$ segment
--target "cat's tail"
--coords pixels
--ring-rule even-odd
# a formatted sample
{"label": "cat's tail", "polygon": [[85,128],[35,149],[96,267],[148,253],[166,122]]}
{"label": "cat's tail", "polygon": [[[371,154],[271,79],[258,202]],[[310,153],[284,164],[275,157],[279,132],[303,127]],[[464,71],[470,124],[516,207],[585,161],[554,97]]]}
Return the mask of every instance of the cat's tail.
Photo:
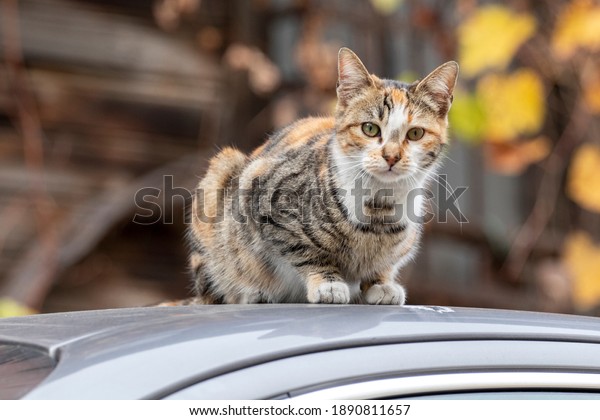
{"label": "cat's tail", "polygon": [[226,147],[218,154],[210,160],[208,169],[205,175],[199,183],[194,194],[193,207],[194,214],[202,219],[206,218],[208,220],[199,220],[197,216],[193,218],[192,224],[200,222],[210,221],[211,218],[219,215],[223,208],[223,200],[226,194],[227,190],[231,188],[232,181],[239,176],[247,162],[248,157],[238,150],[230,147]]}
{"label": "cat's tail", "polygon": [[190,269],[193,279],[193,288],[198,298],[194,303],[219,303],[220,298],[212,290],[212,282],[207,267],[207,256],[203,250],[209,248],[216,239],[217,234],[216,230],[222,220],[224,207],[224,201],[228,191],[232,186],[233,181],[240,176],[249,159],[245,154],[233,148],[227,147],[210,160],[209,167],[204,177],[199,183],[193,197],[191,216],[191,221],[188,231],[187,236],[191,251],[190,258]]}
{"label": "cat's tail", "polygon": [[203,188],[207,191],[220,191],[228,188],[231,181],[239,175],[247,163],[248,157],[240,151],[231,147],[226,147],[219,153],[212,158],[209,163],[209,167],[204,178],[200,182],[199,187]]}

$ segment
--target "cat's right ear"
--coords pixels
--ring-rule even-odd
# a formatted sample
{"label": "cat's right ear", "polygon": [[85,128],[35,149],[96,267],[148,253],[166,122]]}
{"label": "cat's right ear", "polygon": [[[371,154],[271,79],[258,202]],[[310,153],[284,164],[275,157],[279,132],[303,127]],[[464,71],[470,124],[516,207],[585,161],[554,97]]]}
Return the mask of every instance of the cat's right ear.
{"label": "cat's right ear", "polygon": [[345,103],[354,96],[361,90],[374,86],[374,81],[361,61],[355,53],[349,49],[344,47],[339,50],[338,57],[338,71],[337,94],[339,100]]}

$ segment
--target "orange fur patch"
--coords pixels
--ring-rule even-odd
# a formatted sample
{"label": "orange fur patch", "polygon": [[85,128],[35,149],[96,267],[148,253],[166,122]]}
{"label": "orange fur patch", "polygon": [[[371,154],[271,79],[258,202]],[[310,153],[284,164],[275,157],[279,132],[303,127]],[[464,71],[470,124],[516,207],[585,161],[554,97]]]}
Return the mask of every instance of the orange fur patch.
{"label": "orange fur patch", "polygon": [[248,169],[246,173],[245,171],[244,179],[248,179],[251,180],[260,177],[266,173],[269,169],[272,162],[265,158],[260,158],[251,163]]}
{"label": "orange fur patch", "polygon": [[289,149],[301,147],[308,141],[315,136],[321,133],[328,131],[333,130],[335,123],[334,118],[310,118],[303,120],[301,124],[297,124],[297,127],[286,137],[285,144]]}
{"label": "orange fur patch", "polygon": [[405,105],[407,103],[407,99],[406,95],[404,91],[399,89],[393,89],[390,93],[390,97],[395,106]]}
{"label": "orange fur patch", "polygon": [[255,149],[251,154],[251,158],[254,158],[261,154],[262,152],[266,147],[267,143],[263,143],[263,144]]}

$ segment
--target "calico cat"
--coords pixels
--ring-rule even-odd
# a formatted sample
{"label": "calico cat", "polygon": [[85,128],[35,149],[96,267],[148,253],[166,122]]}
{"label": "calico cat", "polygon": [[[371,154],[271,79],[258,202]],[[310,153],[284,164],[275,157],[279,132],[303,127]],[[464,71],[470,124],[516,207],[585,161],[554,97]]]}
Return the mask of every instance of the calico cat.
{"label": "calico cat", "polygon": [[423,194],[410,194],[421,189],[435,172],[446,144],[447,117],[458,73],[458,65],[455,61],[443,64],[422,80],[409,84],[380,78],[368,73],[361,61],[350,49],[341,48],[338,57],[337,105],[334,118],[304,118],[276,133],[250,155],[227,147],[211,160],[207,174],[200,182],[194,197],[188,234],[191,251],[190,262],[196,296],[192,304],[281,302],[405,304],[405,291],[397,281],[398,270],[414,256],[418,246],[423,224],[409,214],[420,214],[423,203]]}

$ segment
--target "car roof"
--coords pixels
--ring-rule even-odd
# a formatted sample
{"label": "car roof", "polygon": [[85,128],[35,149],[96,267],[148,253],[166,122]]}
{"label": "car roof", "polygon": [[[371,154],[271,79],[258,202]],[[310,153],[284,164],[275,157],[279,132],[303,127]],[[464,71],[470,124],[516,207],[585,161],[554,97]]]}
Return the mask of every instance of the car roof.
{"label": "car roof", "polygon": [[[29,396],[45,398],[81,391],[76,398],[142,398],[159,395],[211,377],[255,365],[294,356],[332,350],[385,344],[469,340],[526,340],[600,343],[600,320],[595,318],[539,313],[460,308],[411,306],[313,305],[218,305],[207,306],[136,308],[39,315],[0,320],[0,342],[15,342],[40,347],[59,359],[58,368]],[[80,385],[90,381],[98,385],[85,391]]]}

